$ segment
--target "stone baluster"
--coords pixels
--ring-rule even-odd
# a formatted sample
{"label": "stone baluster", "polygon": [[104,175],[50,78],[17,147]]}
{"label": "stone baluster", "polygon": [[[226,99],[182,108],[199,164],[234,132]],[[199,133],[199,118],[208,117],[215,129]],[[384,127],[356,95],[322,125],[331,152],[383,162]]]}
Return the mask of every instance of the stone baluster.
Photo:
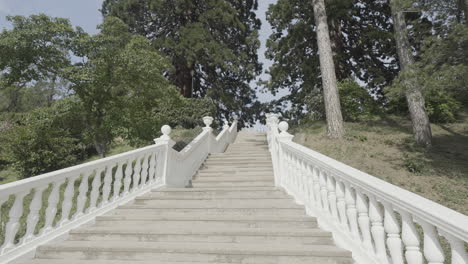
{"label": "stone baluster", "polygon": [[[26,223],[26,231],[24,236],[22,240],[23,243],[29,242],[31,240],[35,237],[34,232],[40,217],[39,212],[42,207],[42,200],[43,192],[47,187],[47,185],[45,185],[40,187],[36,187],[34,190],[34,195],[30,204],[29,212]],[[0,203],[0,208],[1,206],[1,201]]]}
{"label": "stone baluster", "polygon": [[340,223],[347,231],[347,225],[346,206],[344,192],[344,185],[338,180],[336,180],[336,186],[335,186],[337,201],[337,208],[339,216]]}
{"label": "stone baluster", "polygon": [[152,183],[154,183],[156,179],[156,151],[154,151],[154,152],[150,154],[149,174],[149,178],[150,178],[149,182]]}
{"label": "stone baluster", "polygon": [[422,254],[420,250],[420,245],[419,236],[417,231],[414,225],[412,216],[408,212],[401,210],[400,214],[402,218],[402,240],[404,244],[406,249],[405,254],[406,260],[408,264],[423,264],[423,258]]}
{"label": "stone baluster", "polygon": [[445,261],[443,250],[439,242],[439,237],[435,227],[431,224],[423,220],[418,218],[419,219],[415,219],[421,226],[423,228],[424,236],[424,255],[426,259],[428,264],[441,264]]}
{"label": "stone baluster", "polygon": [[319,178],[320,189],[322,204],[323,211],[327,214],[330,214],[328,198],[327,181],[327,176],[325,172],[324,171],[320,171]]}
{"label": "stone baluster", "polygon": [[113,195],[111,200],[114,201],[118,199],[119,198],[122,185],[123,171],[123,169],[124,161],[119,161],[117,165],[117,169],[116,169],[114,182],[113,191]]}
{"label": "stone baluster", "polygon": [[102,197],[101,206],[108,203],[109,201],[110,194],[112,185],[112,180],[113,170],[114,164],[110,164],[106,166],[106,170],[103,183]]}
{"label": "stone baluster", "polygon": [[345,196],[346,210],[347,216],[349,223],[349,230],[353,236],[355,240],[360,240],[360,239],[357,222],[357,214],[355,197],[353,191],[348,183],[345,183]]}
{"label": "stone baluster", "polygon": [[322,203],[320,189],[320,182],[319,184],[320,178],[320,172],[318,168],[316,167],[314,167],[312,176],[313,182],[313,188],[315,200],[315,203],[316,209],[321,211],[322,209]]}
{"label": "stone baluster", "polygon": [[294,168],[293,177],[293,190],[295,195],[294,196],[298,204],[303,204],[301,193],[301,185],[300,180],[302,176],[301,177],[300,164],[300,160],[296,157],[294,155],[293,160],[293,170]]}
{"label": "stone baluster", "polygon": [[388,259],[386,250],[385,241],[385,233],[383,221],[383,214],[381,209],[377,201],[373,195],[369,195],[369,215],[371,223],[371,231],[375,247],[375,251],[378,258],[382,263],[388,263]]}
{"label": "stone baluster", "polygon": [[367,201],[364,195],[361,191],[356,189],[356,207],[358,215],[358,221],[359,227],[361,232],[362,242],[363,243],[365,248],[370,251],[373,251],[373,249],[370,231],[370,222],[369,218],[368,213]]}
{"label": "stone baluster", "polygon": [[83,174],[79,188],[79,194],[77,198],[77,209],[75,214],[73,218],[75,219],[83,215],[84,215],[84,208],[86,204],[87,198],[88,187],[89,181],[88,183],[89,177],[92,173],[92,171],[87,171]]}
{"label": "stone baluster", "polygon": [[445,232],[441,232],[443,236],[447,239],[450,245],[451,249],[451,264],[464,264],[468,263],[468,256],[464,245],[464,241],[453,236]]}
{"label": "stone baluster", "polygon": [[384,227],[387,234],[387,246],[390,253],[391,261],[394,264],[402,264],[404,263],[402,251],[402,242],[400,236],[400,228],[392,206],[391,204],[384,202]]}
{"label": "stone baluster", "polygon": [[335,181],[333,177],[329,174],[327,178],[328,201],[329,203],[331,215],[333,216],[333,220],[337,222],[339,222],[337,207],[337,199],[335,189]]}
{"label": "stone baluster", "polygon": [[62,214],[61,219],[59,223],[60,226],[68,222],[69,220],[70,211],[71,211],[73,204],[73,199],[75,192],[75,182],[80,175],[79,174],[68,178],[67,186],[66,187],[64,191],[64,199],[62,203]]}
{"label": "stone baluster", "polygon": [[9,220],[6,225],[5,230],[4,242],[3,246],[0,250],[0,253],[4,253],[12,249],[15,245],[15,237],[20,227],[20,219],[23,214],[23,203],[24,197],[30,192],[28,191],[15,194],[15,199],[12,207],[9,212]]}
{"label": "stone baluster", "polygon": [[313,187],[314,186],[313,179],[313,166],[310,165],[306,163],[306,176],[307,198],[307,203],[308,207],[311,207],[308,209],[314,209],[316,203],[315,198]]}
{"label": "stone baluster", "polygon": [[52,225],[56,215],[57,211],[57,205],[59,201],[60,195],[59,190],[60,192],[60,186],[65,182],[65,178],[64,180],[57,181],[52,184],[52,190],[49,196],[48,201],[48,206],[46,210],[45,222],[44,226],[42,230],[42,233],[46,233],[53,229]]}
{"label": "stone baluster", "polygon": [[288,192],[290,191],[292,174],[291,169],[292,156],[290,155],[292,154],[287,151],[284,151],[284,155],[285,161],[284,159],[285,166],[284,164],[285,170],[285,174],[284,181],[286,188],[286,189]]}
{"label": "stone baluster", "polygon": [[97,205],[97,201],[99,197],[100,193],[99,188],[100,190],[101,182],[101,175],[104,170],[104,168],[100,167],[102,168],[97,169],[93,179],[91,192],[90,197],[90,203],[88,211],[91,212],[95,210]]}
{"label": "stone baluster", "polygon": [[134,167],[133,178],[132,192],[136,191],[138,189],[141,175],[141,161],[142,157],[140,156],[136,158],[136,163]]}
{"label": "stone baluster", "polygon": [[148,162],[149,157],[150,156],[146,155],[144,156],[143,157],[143,163],[141,177],[141,182],[140,187],[146,186],[147,182],[148,175],[149,161]]}
{"label": "stone baluster", "polygon": [[128,159],[126,165],[124,180],[123,179],[124,185],[124,189],[122,195],[123,196],[127,195],[129,192],[132,179],[132,165],[133,161],[132,159]]}
{"label": "stone baluster", "polygon": [[299,203],[300,204],[304,204],[305,199],[304,198],[304,184],[303,180],[304,178],[304,174],[302,168],[302,163],[301,159],[297,158],[296,159],[296,169],[297,173],[296,178],[296,191]]}

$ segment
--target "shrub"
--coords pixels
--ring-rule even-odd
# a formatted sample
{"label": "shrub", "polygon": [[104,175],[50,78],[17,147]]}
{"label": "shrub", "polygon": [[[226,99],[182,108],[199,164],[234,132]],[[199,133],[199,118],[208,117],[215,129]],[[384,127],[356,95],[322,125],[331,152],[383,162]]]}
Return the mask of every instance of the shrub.
{"label": "shrub", "polygon": [[7,158],[20,173],[23,178],[29,177],[59,169],[73,165],[86,156],[87,145],[83,134],[84,126],[80,117],[79,103],[72,99],[63,99],[58,102],[49,108],[41,108],[26,114],[12,127],[5,134],[5,150]]}
{"label": "shrub", "polygon": [[354,81],[349,79],[347,79],[338,83],[341,104],[343,117],[345,121],[357,121],[366,120],[372,117],[377,111],[377,106],[375,101],[370,95],[367,90]]}
{"label": "shrub", "polygon": [[447,123],[456,121],[456,117],[461,108],[461,103],[454,98],[449,92],[440,90],[437,91],[433,90],[426,94],[426,106],[427,112],[431,121],[435,123]]}

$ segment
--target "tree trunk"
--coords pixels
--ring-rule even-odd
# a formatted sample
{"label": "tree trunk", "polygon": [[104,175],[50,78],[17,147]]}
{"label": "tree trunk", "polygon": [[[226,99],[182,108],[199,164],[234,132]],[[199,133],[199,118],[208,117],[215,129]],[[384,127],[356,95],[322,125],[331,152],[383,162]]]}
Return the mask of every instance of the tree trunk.
{"label": "tree trunk", "polygon": [[175,83],[177,87],[179,87],[181,95],[182,95],[187,98],[191,98],[193,96],[192,85],[192,73],[193,67],[188,67],[186,64],[185,60],[179,64],[176,64],[176,70]]}
{"label": "tree trunk", "polygon": [[97,152],[100,157],[100,158],[104,158],[106,154],[107,150],[106,144],[99,142],[96,140],[94,140],[94,146]]}
{"label": "tree trunk", "polygon": [[330,37],[327,21],[327,18],[324,0],[313,0],[313,3],[315,22],[317,30],[317,37],[323,88],[327,125],[327,133],[329,137],[336,138],[341,138],[344,134],[343,120],[342,116],[337,84],[335,69],[332,52]]}
{"label": "tree trunk", "polygon": [[463,3],[463,7],[465,22],[465,23],[468,27],[468,0],[461,0],[463,1],[462,5]]}
{"label": "tree trunk", "polygon": [[[426,146],[431,146],[432,142],[432,134],[429,119],[425,109],[425,101],[419,84],[413,80],[409,79],[405,81],[406,90],[405,93],[411,118],[412,122],[413,131],[417,143]],[[415,63],[408,37],[406,33],[406,24],[404,14],[403,12],[399,11],[395,5],[395,0],[391,0],[391,7],[394,26],[395,36],[397,47],[397,51],[400,63],[400,67],[402,72],[412,71],[411,66]]]}

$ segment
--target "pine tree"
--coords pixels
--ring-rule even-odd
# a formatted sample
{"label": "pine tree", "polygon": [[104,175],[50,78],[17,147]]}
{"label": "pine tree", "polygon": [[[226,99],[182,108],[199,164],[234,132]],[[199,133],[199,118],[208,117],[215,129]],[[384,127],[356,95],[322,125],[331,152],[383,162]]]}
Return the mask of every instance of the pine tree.
{"label": "pine tree", "polygon": [[[339,82],[351,78],[355,78],[366,85],[365,89],[382,104],[387,103],[383,88],[391,83],[397,74],[399,69],[397,61],[390,8],[387,1],[363,0],[353,1],[344,0],[340,1],[327,1],[327,13],[336,75]],[[289,89],[288,95],[272,103],[269,107],[277,107],[281,105],[287,105],[291,107],[283,113],[291,118],[299,119],[307,115],[312,115],[316,118],[324,118],[324,113],[318,49],[313,11],[312,1],[302,0],[278,0],[276,4],[271,6],[266,16],[273,28],[273,33],[270,37],[267,44],[267,57],[276,62],[269,70],[272,77],[266,86],[271,92],[275,93],[280,89]]]}
{"label": "pine tree", "polygon": [[339,138],[343,137],[344,133],[343,119],[342,116],[337,84],[335,69],[332,52],[331,43],[324,0],[314,0],[313,3],[315,22],[317,29],[317,38],[320,61],[320,66],[322,78],[324,99],[327,124],[327,133],[329,137],[335,138]]}
{"label": "pine tree", "polygon": [[104,16],[114,16],[118,17],[128,24],[132,32],[146,36],[163,54],[172,59],[173,71],[168,73],[168,78],[180,89],[180,93],[186,97],[209,97],[217,104],[219,116],[229,117],[235,112],[242,117],[249,118],[254,114],[250,108],[254,105],[256,97],[255,91],[250,88],[249,84],[261,71],[261,66],[257,57],[257,49],[259,48],[258,31],[261,25],[254,12],[258,5],[256,0],[239,0],[235,1],[219,0],[178,0],[174,1],[160,0],[106,0],[103,4],[102,12]]}

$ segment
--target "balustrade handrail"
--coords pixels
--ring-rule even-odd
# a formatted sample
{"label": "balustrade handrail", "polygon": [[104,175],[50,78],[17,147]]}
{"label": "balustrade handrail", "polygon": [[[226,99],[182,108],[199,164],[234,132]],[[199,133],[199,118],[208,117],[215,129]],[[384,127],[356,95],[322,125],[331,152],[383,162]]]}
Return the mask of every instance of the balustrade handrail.
{"label": "balustrade handrail", "polygon": [[[0,236],[4,235],[4,241],[0,243],[0,263],[8,263],[34,251],[36,247],[64,235],[73,228],[94,220],[96,216],[101,215],[155,188],[164,186],[177,187],[185,187],[191,184],[191,180],[206,158],[211,153],[224,152],[227,146],[234,141],[237,135],[237,116],[230,127],[226,120],[222,131],[216,138],[211,127],[214,118],[204,116],[203,120],[206,126],[201,133],[180,152],[173,149],[175,142],[170,138],[171,128],[166,125],[161,128],[162,136],[156,140],[153,145],[59,170],[30,178],[6,184],[0,186],[0,210],[8,210],[9,219],[5,227],[0,226],[0,231],[5,230]],[[24,226],[24,234],[19,233],[22,217],[27,217]],[[13,198],[9,208],[4,203]],[[40,218],[44,220],[43,226],[39,225]],[[47,203],[43,205],[43,198],[47,197]],[[39,233],[35,233],[39,226]]]}
{"label": "balustrade handrail", "polygon": [[401,188],[331,158],[294,142],[281,142],[280,144],[304,158],[314,162],[319,162],[321,166],[325,167],[330,170],[333,174],[351,183],[355,187],[360,188],[366,192],[376,196],[381,200],[391,203],[396,209],[399,208],[403,210],[411,212],[429,223],[439,227],[453,236],[468,242],[468,216],[441,205],[419,195]]}
{"label": "balustrade handrail", "polygon": [[[356,263],[405,264],[420,264],[424,263],[424,258],[430,263],[444,263],[446,254],[450,251],[452,264],[468,264],[465,246],[468,242],[468,216],[460,213],[356,169],[292,141],[293,135],[289,134],[287,122],[279,122],[279,115],[267,113],[267,139],[272,158],[276,186],[283,188],[296,199],[297,203],[305,205],[308,214],[317,218],[320,227],[332,232],[335,242],[340,246],[351,251]],[[445,238],[449,243],[442,243],[441,237]],[[421,240],[423,240],[424,249],[421,249]],[[420,225],[419,230],[415,223]]]}
{"label": "balustrade handrail", "polygon": [[90,170],[94,170],[101,166],[106,164],[110,162],[121,161],[125,161],[128,157],[140,154],[150,150],[159,148],[164,145],[160,143],[156,143],[156,144],[137,149],[122,153],[111,156],[88,162],[61,169],[40,175],[4,184],[0,185],[0,197],[10,196],[12,194],[20,192],[24,189],[29,189],[37,187],[41,185],[45,184],[45,182],[51,182],[56,181],[62,179],[66,179],[70,174],[75,173],[84,173]]}

